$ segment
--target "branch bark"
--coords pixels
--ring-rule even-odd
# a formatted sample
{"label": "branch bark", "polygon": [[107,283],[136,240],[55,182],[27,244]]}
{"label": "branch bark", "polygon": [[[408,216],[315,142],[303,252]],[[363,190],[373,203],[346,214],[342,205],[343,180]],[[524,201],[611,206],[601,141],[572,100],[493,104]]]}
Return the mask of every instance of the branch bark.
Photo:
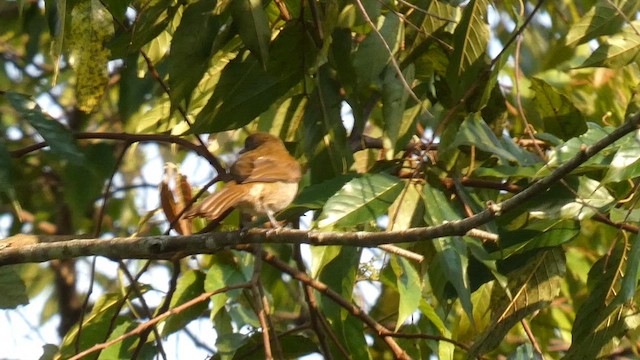
{"label": "branch bark", "polygon": [[407,243],[449,236],[461,236],[491,221],[502,214],[506,213],[546,190],[603,149],[638,128],[640,113],[631,117],[622,125],[592,146],[584,146],[576,156],[557,168],[548,176],[539,180],[525,190],[498,204],[488,204],[487,209],[471,217],[433,227],[384,232],[358,232],[346,233],[277,229],[273,230],[257,229],[219,233],[211,233],[186,236],[161,236],[103,239],[71,239],[67,236],[61,238],[53,236],[18,235],[0,241],[0,265],[45,261],[83,256],[98,255],[116,259],[166,259],[204,253],[213,253],[225,248],[241,245],[267,243],[308,244],[317,246],[338,245],[370,247],[393,243]]}

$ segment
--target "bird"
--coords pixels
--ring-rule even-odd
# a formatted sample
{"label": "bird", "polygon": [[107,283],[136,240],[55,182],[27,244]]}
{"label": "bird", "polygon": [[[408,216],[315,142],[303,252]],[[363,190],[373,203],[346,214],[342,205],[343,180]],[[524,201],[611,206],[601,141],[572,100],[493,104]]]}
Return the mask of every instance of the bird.
{"label": "bird", "polygon": [[287,207],[295,198],[301,176],[301,168],[296,159],[290,155],[280,138],[268,133],[258,132],[248,136],[238,158],[229,171],[230,179],[223,188],[216,191],[185,213],[184,217],[188,219],[198,217],[217,222],[233,208],[237,208],[243,213],[253,216],[267,215],[273,227],[279,227],[274,214]]}

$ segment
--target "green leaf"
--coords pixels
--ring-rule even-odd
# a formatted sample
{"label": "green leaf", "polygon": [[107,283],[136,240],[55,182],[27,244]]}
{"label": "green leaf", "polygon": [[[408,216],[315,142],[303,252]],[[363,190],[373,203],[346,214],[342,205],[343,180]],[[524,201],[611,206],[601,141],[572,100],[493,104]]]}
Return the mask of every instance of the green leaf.
{"label": "green leaf", "polygon": [[618,182],[634,178],[640,176],[640,143],[637,141],[626,142],[620,143],[620,147],[611,160],[606,174],[602,181],[603,183],[614,182]]}
{"label": "green leaf", "polygon": [[[237,265],[231,261],[233,257],[225,256],[220,256],[217,254],[213,256],[212,265],[207,272],[204,284],[204,290],[208,292],[217,290],[227,286],[241,284],[247,281],[242,272],[238,269]],[[212,306],[211,313],[211,317],[214,318],[221,309],[223,309],[229,297],[237,297],[241,290],[232,290],[234,291],[222,292],[211,297]]]}
{"label": "green leaf", "polygon": [[479,113],[473,113],[468,116],[457,130],[457,134],[453,142],[450,146],[455,147],[464,145],[469,146],[474,146],[478,149],[497,156],[507,163],[511,162],[518,163],[518,159],[503,147],[500,141],[482,118]]}
{"label": "green leaf", "polygon": [[303,119],[303,149],[310,159],[310,174],[312,183],[317,183],[347,172],[353,162],[353,153],[347,145],[347,135],[341,115],[342,101],[339,84],[331,78],[329,66],[323,66],[319,71],[316,77],[316,87],[310,97]]}
{"label": "green leaf", "polygon": [[623,1],[619,4],[615,4],[610,1],[600,1],[585,14],[581,17],[579,21],[571,26],[565,40],[566,46],[574,46],[588,41],[604,35],[610,35],[615,33],[619,30],[626,20],[623,14],[628,14],[635,13],[638,8],[638,2],[634,0]]}
{"label": "green leaf", "polygon": [[398,291],[400,298],[398,312],[398,318],[395,329],[396,333],[408,317],[412,315],[417,310],[421,300],[422,289],[420,277],[409,261],[404,258],[396,256],[392,256],[390,262],[397,279],[396,282]]}
{"label": "green leaf", "polygon": [[303,188],[296,198],[288,208],[279,214],[278,218],[289,218],[295,215],[300,215],[309,210],[318,210],[322,208],[326,202],[348,182],[355,178],[358,175],[351,173],[335,177],[329,180]]}
{"label": "green leaf", "polygon": [[178,6],[173,6],[171,0],[152,0],[139,8],[136,18],[135,25],[131,31],[120,31],[112,40],[109,44],[113,57],[124,57],[129,53],[137,53],[145,45],[158,36],[161,32],[165,30],[175,14]]}
{"label": "green leaf", "polygon": [[[388,49],[390,49],[392,54],[396,53],[401,42],[402,28],[400,18],[393,12],[388,12],[386,16],[380,16],[377,20],[377,28],[385,42],[372,30],[363,41],[359,45],[353,57],[353,66],[355,70],[359,88],[367,89],[372,84],[376,84],[380,81],[379,77],[390,60],[391,55]],[[375,22],[376,18],[371,20]]]}
{"label": "green leaf", "polygon": [[564,251],[560,247],[542,252],[530,257],[526,264],[508,275],[508,284],[506,289],[494,285],[491,299],[492,323],[477,339],[468,354],[471,359],[487,352],[499,345],[509,330],[523,319],[536,311],[547,307],[559,293],[561,280],[566,272]]}
{"label": "green leaf", "polygon": [[0,269],[0,309],[13,309],[20,305],[25,305],[29,303],[29,300],[26,292],[26,288],[25,284],[15,270],[15,267],[9,266],[2,266]]}
{"label": "green leaf", "polygon": [[609,342],[629,329],[637,328],[640,324],[640,318],[634,306],[628,302],[635,296],[640,268],[640,236],[636,235],[633,241],[619,241],[609,254],[603,257],[594,265],[589,273],[589,279],[590,291],[587,298],[577,312],[572,331],[572,342],[571,346],[565,355],[565,359],[581,359],[594,357]]}
{"label": "green leaf", "polygon": [[[402,133],[406,132],[410,124],[414,123],[416,117],[404,117],[406,103],[409,96],[409,93],[404,86],[396,71],[392,66],[388,66],[384,74],[384,80],[382,88],[382,113],[384,122],[385,140],[389,142],[384,146],[395,151],[397,142],[402,130]],[[410,65],[404,70],[402,74],[408,84],[412,83],[414,79],[414,66]],[[393,158],[394,153],[389,153],[387,159]]]}
{"label": "green leaf", "polygon": [[[83,351],[96,344],[104,342],[109,335],[108,331],[113,320],[116,316],[122,305],[122,295],[118,293],[107,293],[100,297],[94,305],[89,316],[85,315],[81,336],[79,343],[79,351]],[[78,325],[75,325],[67,334],[64,339],[60,351],[60,355],[64,358],[68,358],[76,354],[76,338],[78,335]],[[125,318],[117,316],[115,324],[117,326],[125,322]],[[99,355],[95,353],[86,357],[88,359],[96,359]]]}
{"label": "green leaf", "polygon": [[107,8],[113,17],[119,21],[122,22],[126,21],[126,12],[128,7],[131,2],[128,0],[104,0],[103,3]]}
{"label": "green leaf", "polygon": [[[436,239],[432,243],[435,253],[432,262],[428,269],[430,282],[436,296],[444,302],[453,295],[451,285],[455,293],[460,300],[463,308],[470,319],[472,319],[473,307],[471,300],[471,293],[466,269],[468,264],[467,248],[463,239],[456,236]],[[423,187],[425,207],[425,222],[430,226],[434,226],[460,219],[459,215],[442,191],[426,183]]]}
{"label": "green leaf", "polygon": [[52,42],[50,52],[54,65],[52,80],[52,85],[56,84],[59,71],[59,66],[63,48],[63,40],[65,36],[65,29],[67,10],[67,0],[45,0],[45,9],[51,35],[52,35]]}
{"label": "green leaf", "polygon": [[16,93],[6,92],[5,95],[19,114],[33,126],[47,143],[50,148],[52,153],[63,159],[74,163],[81,164],[85,164],[85,158],[77,146],[75,139],[69,130],[57,121],[47,118],[41,111],[38,105],[28,96]]}
{"label": "green leaf", "polygon": [[601,183],[585,176],[568,178],[561,184],[557,184],[553,186],[546,192],[537,197],[535,203],[530,203],[527,208],[531,217],[542,219],[572,219],[581,220],[592,216],[599,211],[607,211],[609,207],[614,204],[615,199]]}
{"label": "green leaf", "polygon": [[428,270],[430,282],[435,294],[439,300],[446,303],[448,299],[459,297],[463,309],[469,318],[472,319],[473,309],[473,305],[471,301],[471,291],[467,271],[468,265],[467,248],[462,237],[447,237],[433,240],[433,244],[435,252]]}
{"label": "green leaf", "polygon": [[248,341],[249,337],[245,335],[237,333],[232,333],[228,334],[223,334],[217,337],[215,345],[220,355],[222,355],[224,359],[232,359],[237,350],[240,348]]}
{"label": "green leaf", "polygon": [[290,97],[284,97],[279,101],[273,104],[267,111],[260,115],[257,126],[257,131],[282,134],[282,137],[290,139],[297,130],[301,126],[308,100],[308,97],[304,94],[297,94]]}
{"label": "green leaf", "polygon": [[[583,146],[589,146],[594,144],[610,133],[615,128],[610,126],[604,127],[594,123],[587,123],[587,132],[576,138],[572,138],[561,145],[552,150],[549,156],[548,167],[556,167],[561,165],[575,156],[581,150]],[[610,162],[608,156],[613,154],[617,149],[621,140],[600,152],[580,166],[580,169],[589,170],[607,170]],[[545,171],[540,174],[545,176]],[[545,166],[544,170],[549,170]]]}
{"label": "green leaf", "polygon": [[479,71],[483,69],[489,37],[489,27],[486,18],[487,18],[488,0],[471,0],[464,8],[461,19],[456,27],[453,37],[454,50],[447,70],[447,81],[450,85],[456,99],[461,97],[467,90],[469,85],[478,80]]}
{"label": "green leaf", "polygon": [[548,220],[532,221],[524,227],[513,231],[500,231],[499,234],[501,250],[495,252],[497,259],[503,259],[516,254],[519,254],[541,248],[548,248],[558,246],[570,241],[580,234],[580,223],[574,220],[565,220],[554,218]]}
{"label": "green leaf", "polygon": [[[618,69],[631,63],[637,60],[640,52],[640,35],[635,32],[631,27],[606,39],[604,44],[599,47],[580,65],[581,68],[590,67],[605,67],[613,69]],[[640,21],[636,21],[635,25],[640,27]]]}
{"label": "green leaf", "polygon": [[[187,302],[200,295],[204,292],[204,286],[205,276],[202,272],[194,270],[189,270],[184,273],[178,281],[176,290],[171,300],[170,309],[172,309]],[[170,316],[166,321],[162,329],[161,333],[163,337],[173,333],[182,329],[191,321],[201,316],[208,306],[207,301],[203,301],[188,308],[177,314]]]}
{"label": "green leaf", "polygon": [[322,271],[325,266],[333,261],[337,256],[341,254],[343,247],[339,246],[315,246],[311,248],[311,262],[310,273],[314,278],[318,276]]}
{"label": "green leaf", "polygon": [[15,171],[13,161],[11,155],[8,150],[4,142],[0,142],[0,192],[8,193],[13,191]]}
{"label": "green leaf", "polygon": [[[135,345],[139,339],[134,336],[123,339],[123,341],[119,341],[100,352],[99,360],[111,360],[120,359],[124,360],[131,357],[130,349]],[[113,331],[111,333],[108,340],[112,340],[136,328],[138,324],[130,319],[123,317],[118,317],[117,321],[114,325]],[[150,346],[146,345],[148,349],[152,348]]]}
{"label": "green leaf", "polygon": [[351,226],[374,221],[379,216],[385,213],[388,208],[396,199],[402,189],[404,182],[397,178],[383,173],[378,174],[368,174],[350,181],[344,185],[340,191],[327,201],[319,218],[318,225],[321,229],[330,226]]}
{"label": "green leaf", "polygon": [[189,104],[191,94],[209,67],[209,62],[212,54],[213,43],[221,27],[219,17],[212,14],[216,6],[216,1],[208,0],[200,0],[188,5],[184,11],[179,25],[173,35],[168,62],[169,82],[172,105],[176,106],[185,100]]}
{"label": "green leaf", "polygon": [[455,22],[457,12],[458,8],[448,4],[448,3],[437,0],[430,1],[421,28],[426,34],[432,34],[442,27]]}
{"label": "green leaf", "polygon": [[303,56],[291,58],[290,54],[304,54],[305,33],[298,24],[284,28],[272,45],[270,58],[266,72],[255,58],[241,53],[224,68],[213,94],[206,105],[197,116],[192,132],[197,134],[216,132],[238,128],[248,124],[268,108],[302,79],[305,65]]}
{"label": "green leaf", "polygon": [[67,163],[61,175],[65,185],[64,197],[67,202],[72,208],[78,210],[73,213],[74,221],[86,217],[86,213],[92,208],[95,201],[103,193],[105,182],[112,173],[116,165],[116,160],[114,156],[115,147],[112,144],[100,143],[85,145],[83,154],[86,161],[81,165],[71,162]]}
{"label": "green leaf", "polygon": [[[370,359],[371,355],[365,337],[365,330],[363,322],[350,314],[349,312],[328,298],[322,297],[317,297],[319,309],[322,314],[325,314],[333,332],[350,355],[355,359]],[[340,247],[341,251],[332,261],[325,266],[319,276],[319,280],[325,283],[330,288],[339,293],[345,300],[349,302],[353,301],[354,291],[359,260],[361,256],[361,250],[354,247]],[[330,347],[332,350],[333,358],[340,358],[340,353],[330,341]]]}
{"label": "green leaf", "polygon": [[540,78],[531,78],[531,88],[535,95],[535,104],[540,118],[544,123],[545,131],[557,136],[565,140],[581,135],[587,131],[587,126],[581,113],[565,95],[561,94],[553,87]]}
{"label": "green leaf", "polygon": [[231,12],[237,29],[244,43],[254,56],[258,58],[264,69],[266,69],[269,57],[269,46],[271,38],[271,31],[268,19],[260,0],[231,0]]}

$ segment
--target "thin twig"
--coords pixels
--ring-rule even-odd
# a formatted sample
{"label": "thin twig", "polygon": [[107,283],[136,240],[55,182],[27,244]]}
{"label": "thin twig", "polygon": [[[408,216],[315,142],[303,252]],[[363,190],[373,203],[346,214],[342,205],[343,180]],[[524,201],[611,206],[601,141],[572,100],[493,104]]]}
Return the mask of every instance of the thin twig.
{"label": "thin twig", "polygon": [[[321,353],[325,359],[329,360],[333,359],[322,325],[321,320],[322,315],[318,308],[314,291],[313,293],[313,288],[305,284],[302,284],[303,291],[307,305],[311,322],[311,327],[317,336],[320,345]],[[294,246],[293,258],[296,264],[298,271],[306,273],[306,267],[302,258],[300,246]],[[335,339],[334,343],[338,348],[343,350],[343,354],[347,359],[348,355],[348,352],[342,348],[341,344]]]}
{"label": "thin twig", "polygon": [[247,246],[242,246],[237,249],[253,253],[257,256],[261,256],[265,262],[282,271],[290,275],[294,278],[312,287],[323,294],[328,297],[337,304],[347,310],[351,314],[361,320],[375,332],[387,345],[397,359],[408,359],[410,358],[406,353],[392,338],[387,336],[391,331],[377,322],[367,314],[360,308],[345,299],[339,294],[320,281],[310,278],[307,274],[299,271],[280,260],[272,254],[265,251],[258,251],[255,247]]}
{"label": "thin twig", "polygon": [[407,259],[421,263],[424,261],[424,256],[403,248],[390,244],[384,244],[377,247],[389,253],[406,258]]}
{"label": "thin twig", "polygon": [[70,358],[69,360],[79,360],[90,354],[103,350],[132,336],[140,334],[144,331],[170,316],[178,314],[185,310],[202,302],[209,300],[211,296],[221,293],[244,288],[250,288],[251,284],[249,283],[243,283],[245,284],[232,285],[213,291],[203,293],[196,297],[174,308],[164,312],[150,320],[137,326],[136,328],[110,341],[92,346],[92,347]]}

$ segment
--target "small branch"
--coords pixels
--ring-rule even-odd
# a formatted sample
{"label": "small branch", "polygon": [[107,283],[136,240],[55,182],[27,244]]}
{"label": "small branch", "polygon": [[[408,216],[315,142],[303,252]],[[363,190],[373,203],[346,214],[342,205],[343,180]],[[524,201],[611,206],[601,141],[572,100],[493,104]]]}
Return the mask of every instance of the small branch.
{"label": "small branch", "polygon": [[404,350],[397,344],[393,338],[386,336],[392,332],[377,322],[359,307],[353,304],[344,298],[325,284],[308,276],[307,274],[297,270],[268,252],[258,250],[254,247],[248,246],[242,246],[239,250],[250,252],[261,257],[265,262],[278,269],[290,275],[297,280],[304,284],[312,287],[329,298],[334,302],[345,309],[352,315],[361,320],[379,336],[389,347],[393,353],[396,359],[410,359]]}
{"label": "small branch", "polygon": [[[79,140],[92,139],[116,140],[130,142],[160,142],[178,144],[195,152],[204,158],[221,174],[225,173],[225,169],[217,159],[205,147],[197,145],[182,137],[173,135],[161,134],[143,134],[121,133],[93,132],[82,132],[73,134],[75,138]],[[34,144],[10,152],[11,156],[15,158],[19,158],[34,151],[36,151],[48,146],[45,141]]]}
{"label": "small branch", "polygon": [[546,360],[539,345],[528,323],[525,319],[522,319],[521,322],[522,326],[534,349],[540,356],[542,360]]}
{"label": "small branch", "polygon": [[251,284],[245,282],[244,284],[232,285],[213,291],[203,293],[196,297],[170,310],[165,312],[150,320],[137,326],[136,328],[110,341],[96,345],[70,358],[69,360],[79,360],[88,355],[107,348],[132,336],[139,334],[163,320],[172,315],[178,314],[183,311],[199,303],[209,300],[211,296],[224,292],[244,288],[250,288]]}
{"label": "small branch", "polygon": [[[310,320],[311,320],[311,327],[317,336],[321,351],[321,354],[324,359],[333,360],[333,358],[325,334],[321,317],[323,316],[318,308],[315,294],[312,287],[302,284],[303,291],[308,308]],[[297,270],[306,274],[306,267],[302,258],[300,246],[294,246],[293,257],[297,267]],[[339,349],[343,349],[337,339],[333,342]],[[343,350],[343,355],[348,358],[348,352]]]}
{"label": "small branch", "polygon": [[414,261],[421,264],[424,260],[424,256],[421,255],[406,249],[401,248],[394,245],[388,244],[383,244],[379,246],[379,248],[389,253],[406,258],[406,259]]}

